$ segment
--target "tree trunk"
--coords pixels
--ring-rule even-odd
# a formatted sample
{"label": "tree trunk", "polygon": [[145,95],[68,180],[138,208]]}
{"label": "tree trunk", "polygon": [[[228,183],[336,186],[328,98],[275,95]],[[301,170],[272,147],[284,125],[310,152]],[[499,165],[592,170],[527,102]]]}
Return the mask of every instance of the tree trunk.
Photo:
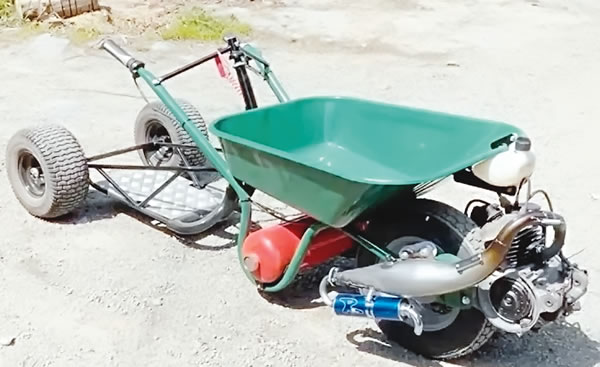
{"label": "tree trunk", "polygon": [[15,0],[15,7],[18,14],[22,19],[36,20],[40,20],[48,17],[52,15],[56,15],[62,18],[67,18],[87,12],[98,10],[101,8],[100,7],[97,0]]}

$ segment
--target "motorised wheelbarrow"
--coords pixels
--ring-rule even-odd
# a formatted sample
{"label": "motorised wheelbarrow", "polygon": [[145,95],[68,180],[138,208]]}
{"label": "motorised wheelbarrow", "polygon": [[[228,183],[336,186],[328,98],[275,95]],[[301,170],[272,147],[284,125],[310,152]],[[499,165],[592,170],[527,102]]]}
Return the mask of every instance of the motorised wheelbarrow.
{"label": "motorised wheelbarrow", "polygon": [[[144,64],[107,39],[101,47],[125,65],[135,80],[142,79],[159,98],[142,109],[135,124],[135,146],[86,158],[77,140],[64,128],[54,125],[21,130],[8,143],[6,169],[16,197],[32,215],[53,219],[73,211],[85,199],[89,185],[165,225],[169,230],[184,235],[204,232],[238,212],[240,219],[237,249],[242,270],[262,292],[279,292],[288,286],[299,272],[343,254],[355,257],[356,267],[344,270],[333,268],[318,286],[322,300],[335,314],[373,318],[388,338],[413,351],[432,358],[449,359],[465,355],[481,347],[497,330],[521,334],[578,310],[578,301],[587,290],[587,273],[562,255],[567,233],[564,218],[555,212],[545,191],[530,189],[535,160],[530,140],[521,129],[506,123],[339,96],[290,99],[259,50],[230,36],[225,47],[159,78],[145,68]],[[244,99],[246,111],[218,119],[209,127],[223,148],[216,149],[209,142],[206,122],[191,104],[173,98],[163,86],[169,79],[213,59],[222,75],[233,81]],[[425,193],[450,177],[456,182],[495,192],[499,199],[497,204],[474,199],[463,212],[441,202],[422,198]],[[249,233],[254,191],[258,190],[300,211],[302,216]],[[248,70],[263,78],[281,103],[258,107]],[[138,150],[143,165],[101,163],[105,159]],[[548,199],[548,211],[529,200],[540,193]],[[97,171],[103,180],[92,180],[89,170]],[[234,69],[226,68],[229,59]]]}

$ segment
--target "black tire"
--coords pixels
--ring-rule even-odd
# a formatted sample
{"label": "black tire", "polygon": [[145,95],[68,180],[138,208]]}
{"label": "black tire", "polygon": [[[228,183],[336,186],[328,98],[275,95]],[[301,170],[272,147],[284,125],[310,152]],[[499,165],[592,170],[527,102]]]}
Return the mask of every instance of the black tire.
{"label": "black tire", "polygon": [[6,155],[7,173],[12,190],[19,201],[28,212],[35,216],[48,219],[62,216],[69,213],[80,205],[87,195],[89,184],[89,176],[87,162],[83,150],[74,136],[62,126],[49,125],[30,129],[24,129],[19,131],[9,140]]}
{"label": "black tire", "polygon": [[[199,149],[195,148],[195,143],[162,101],[155,101],[147,104],[138,114],[134,128],[135,145],[151,142],[156,138],[170,143],[194,146],[194,148],[185,148],[181,150],[189,166],[213,168],[210,163]],[[160,164],[162,166],[186,166],[181,157],[170,149],[165,149],[165,158],[156,154],[156,150],[150,149],[143,149],[138,151],[143,164],[152,166]],[[192,122],[208,140],[208,132],[206,123],[198,110],[190,103],[182,99],[176,101]],[[195,174],[201,186],[216,181],[221,177],[218,172],[208,171]],[[183,174],[184,178],[191,178],[189,174]]]}
{"label": "black tire", "polygon": [[[440,202],[423,199],[419,199],[405,209],[385,218],[381,218],[371,221],[366,237],[371,241],[382,246],[388,246],[391,242],[400,238],[412,239],[416,238],[434,242],[448,253],[464,258],[474,253],[477,249],[469,248],[468,242],[463,240],[471,234],[476,225],[472,220],[461,212]],[[378,326],[388,339],[416,353],[432,359],[455,359],[473,352],[481,347],[493,336],[495,329],[478,309],[472,308],[460,310],[452,323],[445,327],[438,330],[425,331],[419,336],[414,334],[412,326],[402,322],[387,321],[383,320],[378,321]],[[375,263],[379,260],[368,251],[360,250],[357,261],[359,267],[367,266]]]}
{"label": "black tire", "polygon": [[[195,145],[192,139],[166,106],[161,101],[155,101],[146,104],[138,114],[134,128],[134,137],[136,145],[152,142],[152,132],[161,133],[166,138],[168,142],[185,145]],[[188,116],[195,126],[208,138],[206,123],[197,109],[187,101],[182,100],[178,100],[179,105]],[[193,166],[203,166],[206,160],[202,152],[197,149],[185,149],[183,153],[189,164]],[[162,161],[160,165],[171,166],[183,165],[178,154],[172,154],[168,160]],[[147,165],[154,165],[148,160],[150,151],[139,150],[141,160]]]}

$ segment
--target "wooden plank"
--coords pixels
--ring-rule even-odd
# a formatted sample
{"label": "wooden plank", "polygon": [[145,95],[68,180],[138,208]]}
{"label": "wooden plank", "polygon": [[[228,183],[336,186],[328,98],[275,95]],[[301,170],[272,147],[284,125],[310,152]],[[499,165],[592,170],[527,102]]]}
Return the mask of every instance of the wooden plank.
{"label": "wooden plank", "polygon": [[98,0],[15,0],[15,5],[17,13],[22,19],[39,20],[55,15],[61,18],[67,18],[88,12],[99,10],[100,8]]}

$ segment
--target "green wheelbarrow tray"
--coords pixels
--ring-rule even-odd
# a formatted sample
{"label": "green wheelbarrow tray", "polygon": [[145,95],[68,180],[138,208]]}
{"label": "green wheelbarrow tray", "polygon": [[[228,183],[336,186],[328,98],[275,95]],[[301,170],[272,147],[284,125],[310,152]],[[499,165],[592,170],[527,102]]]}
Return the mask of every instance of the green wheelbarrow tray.
{"label": "green wheelbarrow tray", "polygon": [[518,128],[505,123],[479,119],[346,97],[310,97],[247,111],[218,119],[210,129],[220,140],[227,163],[236,178],[330,226],[339,228],[345,226],[367,209],[377,205],[401,190],[412,190],[415,185],[446,177],[505,150],[506,144],[493,148],[493,143],[513,134],[523,134]]}

